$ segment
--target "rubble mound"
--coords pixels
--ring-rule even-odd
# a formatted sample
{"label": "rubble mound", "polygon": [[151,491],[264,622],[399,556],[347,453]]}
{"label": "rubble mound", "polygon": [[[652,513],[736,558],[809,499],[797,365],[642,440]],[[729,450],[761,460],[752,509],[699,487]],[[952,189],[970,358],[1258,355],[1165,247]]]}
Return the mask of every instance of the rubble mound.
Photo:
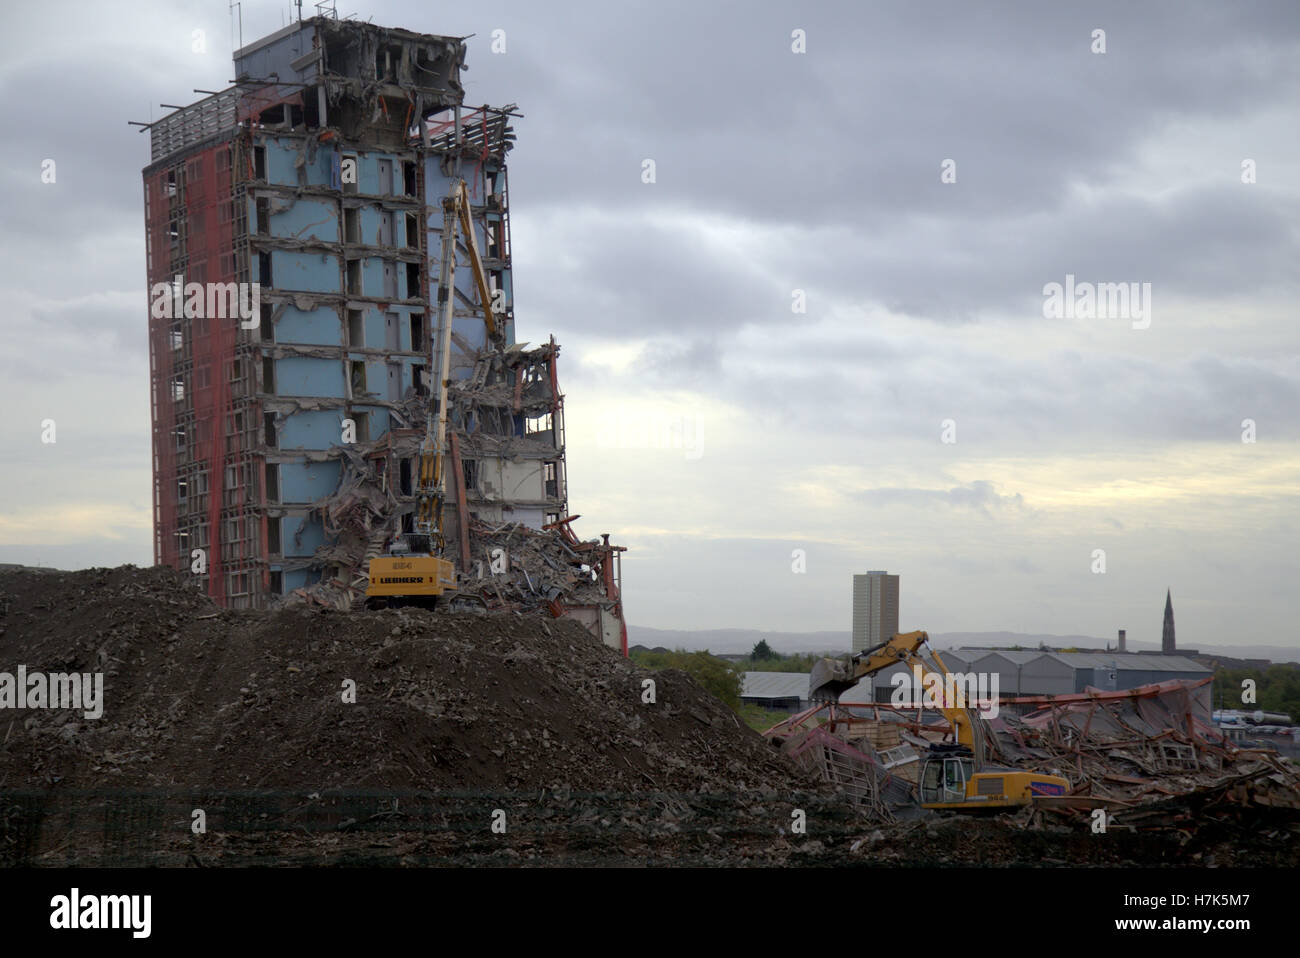
{"label": "rubble mound", "polygon": [[[268,612],[219,610],[173,570],[127,567],[69,572],[22,570],[0,572],[0,672],[103,672],[103,716],[90,721],[77,709],[0,710],[0,788],[82,789],[176,787],[313,791],[332,788],[665,791],[738,794],[808,787],[809,781],[682,672],[640,670],[573,622],[536,615],[456,616],[413,609],[356,614],[306,607]],[[648,702],[644,679],[654,680],[654,702]],[[343,701],[353,682],[356,701]]]}
{"label": "rubble mound", "polygon": [[1270,815],[1245,822],[1200,821],[1186,817],[1180,830],[1129,830],[1121,826],[1102,835],[1077,826],[1050,824],[1030,829],[1011,816],[985,819],[937,816],[916,821],[883,824],[840,845],[843,862],[878,867],[1058,867],[1201,867],[1294,868],[1299,858],[1294,824]]}

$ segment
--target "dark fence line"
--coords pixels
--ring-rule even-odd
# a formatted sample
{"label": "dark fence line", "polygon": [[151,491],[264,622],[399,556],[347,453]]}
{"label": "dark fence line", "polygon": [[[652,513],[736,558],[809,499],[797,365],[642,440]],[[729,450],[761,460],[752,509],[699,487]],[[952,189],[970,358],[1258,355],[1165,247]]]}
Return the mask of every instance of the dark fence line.
{"label": "dark fence line", "polygon": [[[503,847],[539,854],[548,848],[575,862],[604,859],[622,842],[630,848],[672,839],[703,845],[773,839],[791,831],[793,809],[804,809],[809,833],[823,838],[861,833],[863,825],[848,802],[828,795],[784,795],[777,798],[745,793],[610,792],[457,790],[324,789],[318,792],[281,789],[0,789],[0,866],[66,865],[135,866],[166,864],[204,864],[205,857],[224,864],[400,863],[407,864],[459,864],[478,859],[498,860]],[[204,834],[192,831],[195,809],[204,812]],[[505,834],[492,832],[498,809],[504,812]],[[411,846],[399,853],[388,842]]]}

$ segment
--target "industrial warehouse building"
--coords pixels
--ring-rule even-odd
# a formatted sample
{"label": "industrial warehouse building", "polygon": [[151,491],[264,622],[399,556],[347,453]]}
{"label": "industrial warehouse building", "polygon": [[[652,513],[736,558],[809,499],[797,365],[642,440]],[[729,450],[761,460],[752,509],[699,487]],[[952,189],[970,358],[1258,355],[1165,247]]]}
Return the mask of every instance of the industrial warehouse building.
{"label": "industrial warehouse building", "polygon": [[[1118,691],[1175,679],[1204,679],[1212,674],[1212,669],[1183,656],[1100,652],[1072,652],[962,649],[938,652],[949,671],[997,674],[999,694],[1003,697],[1052,695],[1079,693],[1090,687],[1105,691]],[[842,695],[840,700],[845,703],[888,702],[894,689],[893,676],[907,670],[902,665],[883,670],[867,680]]]}
{"label": "industrial warehouse building", "polygon": [[[1174,655],[1144,655],[1125,653],[1056,652],[1043,654],[1020,664],[1015,672],[1003,671],[1002,686],[1006,694],[1029,695],[1063,694],[1078,692],[1089,686],[1107,691],[1125,690],[1144,685],[1176,679],[1200,679],[1211,675],[1213,670],[1186,657]],[[987,658],[976,658],[975,671],[984,670]]]}
{"label": "industrial warehouse building", "polygon": [[776,711],[798,711],[809,706],[809,675],[805,673],[793,673],[749,671],[743,673],[741,701]]}

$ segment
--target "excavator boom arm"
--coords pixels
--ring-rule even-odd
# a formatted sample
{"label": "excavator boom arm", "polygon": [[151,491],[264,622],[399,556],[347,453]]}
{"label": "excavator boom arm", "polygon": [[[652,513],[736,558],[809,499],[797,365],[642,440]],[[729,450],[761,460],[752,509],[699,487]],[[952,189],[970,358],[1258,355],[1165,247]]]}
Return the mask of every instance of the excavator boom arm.
{"label": "excavator boom arm", "polygon": [[469,255],[471,267],[479,293],[485,324],[490,343],[497,340],[500,333],[494,317],[492,300],[493,295],[477,244],[476,235],[472,221],[469,200],[465,182],[461,179],[457,193],[458,217]]}
{"label": "excavator boom arm", "polygon": [[920,796],[923,807],[975,811],[1008,809],[1030,804],[1038,796],[1067,794],[1069,781],[1058,775],[1006,768],[988,769],[985,764],[986,745],[996,753],[996,740],[986,735],[986,725],[964,698],[966,689],[958,687],[937,651],[928,650],[929,661],[922,653],[928,637],[924,631],[897,634],[877,647],[840,659],[824,658],[814,665],[810,677],[810,699],[835,698],[862,679],[892,665],[902,664],[914,669],[927,692],[938,682],[938,693],[933,707],[947,718],[959,748],[933,747],[922,769]]}
{"label": "excavator boom arm", "polygon": [[439,322],[436,402],[430,402],[426,412],[425,433],[419,452],[415,531],[427,538],[428,555],[376,556],[370,561],[367,602],[415,598],[432,600],[457,587],[454,563],[442,557],[446,544],[442,529],[442,506],[445,494],[446,451],[449,420],[450,355],[456,302],[455,280],[458,228],[462,236],[478,291],[489,347],[500,349],[504,335],[493,315],[492,291],[477,244],[465,180],[455,179],[444,202],[442,240],[438,286]]}
{"label": "excavator boom arm", "polygon": [[905,660],[916,652],[929,637],[924,631],[895,634],[885,643],[841,659],[822,658],[814,666],[810,675],[810,699],[833,698],[857,684],[860,679]]}
{"label": "excavator boom arm", "polygon": [[450,351],[455,309],[455,267],[456,235],[459,230],[469,254],[469,262],[479,294],[482,313],[489,344],[496,344],[503,334],[493,315],[492,292],[477,244],[467,187],[463,178],[454,181],[445,202],[442,258],[439,279],[439,301],[441,305],[436,423],[431,406],[425,441],[421,444],[418,484],[417,530],[433,537],[436,549],[441,549],[444,543],[441,527],[441,504],[445,491],[445,453],[448,424],[448,390],[450,383]]}
{"label": "excavator boom arm", "polygon": [[[810,675],[810,699],[835,699],[862,679],[893,665],[904,664],[919,670],[923,681],[928,677],[938,678],[941,689],[947,690],[947,684],[943,680],[950,674],[938,654],[931,649],[932,665],[920,654],[929,638],[925,630],[895,634],[885,643],[842,659],[824,658],[815,664]],[[957,743],[970,747],[977,757],[982,751],[982,735],[966,703],[948,702],[945,696],[938,708],[952,726]]]}

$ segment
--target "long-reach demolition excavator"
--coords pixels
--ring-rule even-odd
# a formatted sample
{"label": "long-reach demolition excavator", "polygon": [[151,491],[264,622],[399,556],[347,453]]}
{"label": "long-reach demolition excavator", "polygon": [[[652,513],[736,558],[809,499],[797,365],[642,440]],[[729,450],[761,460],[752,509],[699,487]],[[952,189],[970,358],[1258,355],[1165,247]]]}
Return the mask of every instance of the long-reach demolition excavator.
{"label": "long-reach demolition excavator", "polygon": [[[1037,797],[1063,796],[1070,786],[1067,780],[1056,775],[985,765],[988,737],[984,720],[965,699],[966,683],[955,683],[936,650],[924,648],[929,636],[923,631],[896,634],[883,644],[840,659],[824,658],[814,665],[810,677],[810,700],[837,700],[840,694],[863,679],[887,667],[901,663],[910,666],[927,684],[936,683],[940,691],[937,708],[951,725],[955,742],[931,746],[920,775],[920,797],[923,808],[968,812],[997,812],[1032,804]],[[923,649],[928,653],[930,662],[922,655]]]}
{"label": "long-reach demolition excavator", "polygon": [[453,289],[457,232],[462,236],[478,291],[489,346],[501,348],[505,334],[494,318],[492,292],[478,249],[465,180],[456,179],[444,201],[444,218],[438,292],[441,315],[440,358],[436,407],[431,403],[426,418],[426,432],[420,447],[414,533],[398,537],[389,546],[387,553],[371,558],[366,598],[368,608],[389,604],[435,605],[440,597],[453,593],[457,586],[454,563],[443,557],[445,541],[442,529],[450,367],[450,354],[455,298]]}

